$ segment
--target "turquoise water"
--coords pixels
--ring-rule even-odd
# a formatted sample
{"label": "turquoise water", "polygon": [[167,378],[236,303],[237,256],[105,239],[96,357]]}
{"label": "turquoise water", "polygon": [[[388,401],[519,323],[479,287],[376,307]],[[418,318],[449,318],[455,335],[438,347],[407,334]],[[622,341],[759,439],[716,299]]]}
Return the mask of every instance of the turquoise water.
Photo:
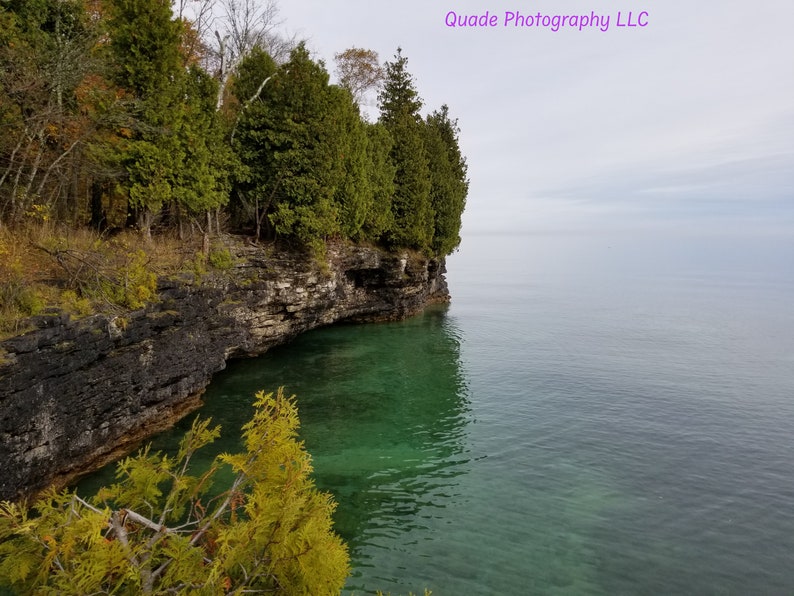
{"label": "turquoise water", "polygon": [[[337,528],[350,545],[354,568],[347,592],[360,594],[382,589],[397,594],[432,589],[434,594],[788,594],[794,592],[794,269],[792,239],[632,237],[628,236],[515,236],[470,236],[448,263],[452,303],[401,323],[334,327],[311,332],[259,359],[231,363],[208,389],[203,412],[222,424],[228,438],[222,449],[235,449],[233,431],[249,418],[252,392],[284,385],[298,395],[303,437],[314,459],[318,484],[338,497]],[[169,448],[181,429],[157,440],[156,447]]]}

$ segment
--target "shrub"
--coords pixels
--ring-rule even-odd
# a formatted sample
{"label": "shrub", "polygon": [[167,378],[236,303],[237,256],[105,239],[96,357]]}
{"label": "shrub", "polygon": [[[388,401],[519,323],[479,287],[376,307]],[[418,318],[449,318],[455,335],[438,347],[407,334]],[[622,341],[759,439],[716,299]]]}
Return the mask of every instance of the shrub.
{"label": "shrub", "polygon": [[20,320],[26,317],[38,314],[45,308],[46,303],[38,285],[31,283],[25,279],[23,268],[20,260],[16,258],[9,261],[2,261],[8,255],[8,251],[0,243],[0,333],[17,332],[19,328]]}
{"label": "shrub", "polygon": [[[286,398],[281,389],[275,394],[257,393],[253,419],[242,428],[246,451],[237,455],[221,454],[207,472],[191,476],[190,463],[195,452],[219,437],[219,427],[210,427],[210,420],[196,420],[174,457],[146,450],[117,464],[117,483],[101,490],[89,501],[74,493],[49,491],[31,507],[5,502],[0,505],[0,582],[22,593],[90,594],[95,593],[143,594],[180,593],[210,594],[260,592],[290,595],[339,594],[350,569],[346,546],[332,530],[331,515],[335,506],[330,496],[317,490],[310,476],[312,469],[310,457],[297,438],[298,420],[294,397]],[[209,492],[221,466],[231,467],[233,478],[223,492]]]}
{"label": "shrub", "polygon": [[210,252],[209,257],[209,261],[210,265],[219,270],[225,271],[234,267],[235,262],[234,258],[229,250],[224,248],[225,249],[216,249]]}
{"label": "shrub", "polygon": [[114,278],[106,277],[99,283],[102,293],[113,303],[119,306],[134,309],[142,308],[146,303],[151,301],[156,297],[157,277],[148,267],[148,255],[141,249],[126,254],[126,263],[121,266]]}

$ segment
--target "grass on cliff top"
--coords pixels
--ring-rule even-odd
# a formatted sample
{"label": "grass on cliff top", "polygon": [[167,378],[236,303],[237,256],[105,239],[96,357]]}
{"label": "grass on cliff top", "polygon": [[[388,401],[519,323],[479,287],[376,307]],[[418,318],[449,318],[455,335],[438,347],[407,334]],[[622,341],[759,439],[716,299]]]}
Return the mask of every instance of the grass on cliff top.
{"label": "grass on cliff top", "polygon": [[[78,317],[100,312],[116,312],[139,308],[156,298],[156,278],[190,270],[198,275],[206,271],[207,258],[202,252],[202,240],[200,236],[181,241],[174,235],[155,236],[150,243],[133,230],[123,231],[109,237],[87,229],[65,228],[49,225],[45,222],[19,229],[0,228],[0,339],[28,331],[28,317],[44,313],[51,309],[67,312]],[[210,266],[228,266],[228,250],[220,249],[210,252]]]}

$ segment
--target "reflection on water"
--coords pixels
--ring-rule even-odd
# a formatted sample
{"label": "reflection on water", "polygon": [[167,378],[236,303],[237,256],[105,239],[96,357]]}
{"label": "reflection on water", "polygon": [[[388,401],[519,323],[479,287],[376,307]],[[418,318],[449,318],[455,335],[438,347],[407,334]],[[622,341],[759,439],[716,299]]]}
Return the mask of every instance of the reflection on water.
{"label": "reflection on water", "polygon": [[[298,395],[303,436],[314,459],[319,486],[338,495],[337,528],[350,543],[354,569],[347,590],[359,594],[381,589],[390,593],[489,594],[791,594],[794,578],[790,552],[794,552],[794,411],[791,357],[794,351],[793,277],[790,240],[764,260],[758,252],[752,261],[770,265],[749,271],[732,257],[747,245],[726,244],[726,260],[696,258],[700,251],[669,239],[598,238],[483,237],[449,261],[455,303],[401,323],[327,328],[310,333],[260,359],[233,363],[207,390],[205,413],[224,425],[224,450],[239,450],[237,430],[250,416],[251,394],[283,384]],[[190,421],[155,444],[156,448],[172,448]]]}
{"label": "reflection on water", "polygon": [[[335,517],[336,529],[350,545],[353,567],[349,590],[402,590],[405,562],[392,569],[378,556],[383,550],[434,538],[431,530],[444,508],[458,498],[458,478],[469,470],[466,424],[469,418],[468,387],[460,362],[460,332],[447,316],[447,306],[428,308],[424,313],[405,322],[357,326],[336,326],[308,333],[287,346],[273,350],[259,359],[233,362],[208,388],[200,415],[222,425],[222,438],[202,455],[207,464],[215,453],[242,449],[238,429],[250,418],[252,395],[260,389],[270,391],[281,385],[297,396],[302,426],[301,435],[314,459],[316,484],[334,493],[339,504]],[[153,448],[167,451],[175,450],[180,437],[192,422],[192,416],[154,441]],[[407,586],[420,593],[424,586]],[[82,490],[91,490],[90,483],[83,483]]]}
{"label": "reflection on water", "polygon": [[214,383],[207,394],[205,412],[215,414],[216,408],[227,412],[229,401],[248,395],[257,388],[284,384],[289,392],[297,393],[303,428],[302,435],[314,459],[318,486],[334,493],[340,505],[335,516],[337,530],[349,543],[355,571],[348,585],[355,590],[385,588],[400,581],[400,571],[385,569],[373,559],[390,545],[430,538],[430,521],[457,495],[457,477],[467,472],[466,424],[468,417],[467,385],[460,364],[460,333],[446,317],[446,307],[435,307],[407,322],[362,326],[333,327],[305,335],[292,344],[255,361],[237,363]]}

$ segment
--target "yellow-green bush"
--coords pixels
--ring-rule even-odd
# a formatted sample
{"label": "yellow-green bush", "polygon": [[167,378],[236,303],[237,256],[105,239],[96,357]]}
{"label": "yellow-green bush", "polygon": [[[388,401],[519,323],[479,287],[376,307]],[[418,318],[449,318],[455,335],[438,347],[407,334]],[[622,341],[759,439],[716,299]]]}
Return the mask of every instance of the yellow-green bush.
{"label": "yellow-green bush", "polygon": [[70,289],[61,293],[61,305],[64,310],[71,314],[79,316],[85,316],[91,314],[93,311],[93,306],[91,302],[88,298],[79,296],[77,292]]}
{"label": "yellow-green bush", "polygon": [[[30,508],[23,504],[0,503],[0,587],[6,585],[21,594],[219,594],[262,593],[287,595],[331,595],[340,593],[349,572],[349,558],[346,546],[332,528],[333,497],[318,490],[311,477],[311,459],[298,438],[298,418],[294,398],[287,398],[280,389],[276,394],[257,393],[254,418],[242,428],[246,451],[237,455],[222,454],[208,471],[193,473],[189,464],[197,450],[214,441],[221,431],[207,420],[195,422],[174,455],[150,452],[149,448],[118,463],[117,482],[87,500],[68,492],[48,492]],[[226,467],[225,492],[209,492],[213,480],[221,482],[217,469]]]}
{"label": "yellow-green bush", "polygon": [[205,254],[201,252],[196,252],[194,258],[190,263],[192,271],[194,274],[196,283],[200,283],[202,278],[206,275],[207,271],[207,258]]}
{"label": "yellow-green bush", "polygon": [[9,252],[4,245],[0,243],[0,333],[17,332],[19,320],[26,317],[38,314],[45,308],[46,303],[37,285],[29,283],[25,278],[22,264],[18,258],[7,260]]}
{"label": "yellow-green bush", "polygon": [[229,250],[224,248],[225,249],[216,249],[210,252],[208,260],[210,264],[215,268],[223,271],[231,269],[234,266],[235,262],[234,258]]}
{"label": "yellow-green bush", "polygon": [[148,302],[152,301],[156,297],[157,277],[148,267],[148,257],[142,249],[127,254],[126,263],[118,271],[115,278],[105,279],[100,283],[101,289],[105,296],[112,302],[117,305],[133,309],[141,308]]}

